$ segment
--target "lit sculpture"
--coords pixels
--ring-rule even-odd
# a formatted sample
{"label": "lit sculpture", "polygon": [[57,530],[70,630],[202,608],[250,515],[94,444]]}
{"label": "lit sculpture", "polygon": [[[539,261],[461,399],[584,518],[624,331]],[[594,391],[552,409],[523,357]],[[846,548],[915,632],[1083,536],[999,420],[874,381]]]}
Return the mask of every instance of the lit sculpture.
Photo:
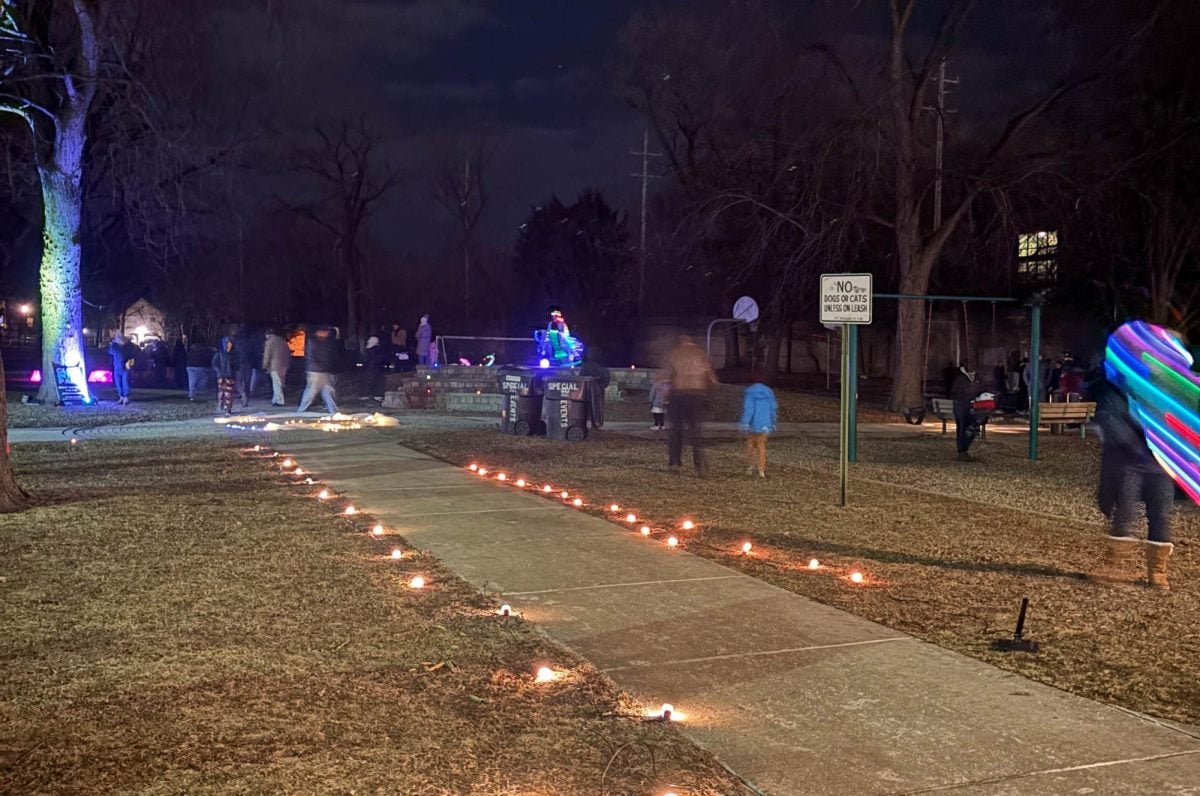
{"label": "lit sculpture", "polygon": [[1142,321],[1132,321],[1122,325],[1109,338],[1106,350],[1105,367],[1107,378],[1126,395],[1131,414],[1141,426],[1147,444],[1159,464],[1194,502],[1200,502],[1200,377],[1192,371],[1193,359],[1174,332]]}
{"label": "lit sculpture", "polygon": [[545,330],[536,331],[533,336],[537,346],[538,365],[543,368],[554,367],[577,367],[582,363],[584,348],[582,341],[572,336],[561,310],[553,306],[550,310],[550,320]]}

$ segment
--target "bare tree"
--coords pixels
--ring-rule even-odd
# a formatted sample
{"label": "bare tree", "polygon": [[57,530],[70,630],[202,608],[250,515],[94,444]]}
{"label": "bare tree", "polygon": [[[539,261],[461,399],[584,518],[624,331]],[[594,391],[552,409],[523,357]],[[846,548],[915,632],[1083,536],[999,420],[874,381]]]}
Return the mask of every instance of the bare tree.
{"label": "bare tree", "polygon": [[312,202],[291,207],[333,236],[339,271],[345,289],[347,335],[362,341],[365,323],[364,312],[367,281],[362,245],[372,215],[379,203],[400,181],[400,174],[387,163],[377,163],[375,153],[379,140],[363,119],[353,122],[343,120],[331,126],[318,126],[315,132],[316,142],[296,153],[295,168],[315,181],[319,194]]}
{"label": "bare tree", "polygon": [[454,220],[462,249],[463,267],[463,310],[470,310],[471,280],[471,256],[476,229],[487,205],[488,198],[485,190],[484,173],[495,150],[483,142],[479,142],[459,148],[441,157],[434,180],[434,198]]}
{"label": "bare tree", "polygon": [[[1043,170],[1059,158],[1053,153],[1044,152],[1021,156],[1021,163],[1013,164],[1014,149],[1029,130],[1069,95],[1097,79],[1117,62],[1158,18],[1167,3],[1162,1],[1153,8],[1139,29],[1110,47],[1096,62],[1073,70],[1053,83],[1049,89],[1007,118],[999,133],[970,167],[956,201],[950,203],[940,225],[926,232],[921,218],[926,192],[922,177],[926,171],[919,159],[918,145],[933,75],[950,55],[978,0],[953,0],[948,3],[935,33],[919,58],[914,61],[909,51],[910,27],[920,0],[889,0],[891,23],[888,57],[888,91],[894,164],[894,206],[890,220],[878,219],[893,231],[895,242],[901,294],[926,295],[935,266],[948,241],[957,231],[976,199],[1001,181],[1011,184]],[[922,389],[925,366],[925,313],[922,301],[900,301],[896,335],[899,348],[889,408],[898,411],[923,403]]]}
{"label": "bare tree", "polygon": [[[55,364],[82,367],[84,355],[80,282],[82,187],[88,116],[97,91],[101,58],[100,5],[93,0],[0,0],[0,111],[20,118],[29,130],[35,154],[43,201],[43,248],[40,275],[43,380],[37,397],[56,404],[59,398]],[[87,383],[82,378],[77,386],[86,399]]]}

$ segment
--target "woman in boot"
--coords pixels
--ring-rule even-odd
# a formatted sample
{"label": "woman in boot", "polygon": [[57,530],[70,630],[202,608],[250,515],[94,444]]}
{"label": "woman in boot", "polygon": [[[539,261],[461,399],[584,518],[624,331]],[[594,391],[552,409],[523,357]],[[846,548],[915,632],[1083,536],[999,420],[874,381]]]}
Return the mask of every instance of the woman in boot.
{"label": "woman in boot", "polygon": [[1100,509],[1111,521],[1110,532],[1106,539],[1106,571],[1099,579],[1111,581],[1127,580],[1126,572],[1131,568],[1143,543],[1131,535],[1137,518],[1138,503],[1144,503],[1149,529],[1146,553],[1148,587],[1169,591],[1167,564],[1173,550],[1170,527],[1174,500],[1174,483],[1158,464],[1146,443],[1140,426],[1130,413],[1126,397],[1110,383],[1103,382],[1094,389],[1098,404],[1096,419],[1103,441],[1098,501]]}

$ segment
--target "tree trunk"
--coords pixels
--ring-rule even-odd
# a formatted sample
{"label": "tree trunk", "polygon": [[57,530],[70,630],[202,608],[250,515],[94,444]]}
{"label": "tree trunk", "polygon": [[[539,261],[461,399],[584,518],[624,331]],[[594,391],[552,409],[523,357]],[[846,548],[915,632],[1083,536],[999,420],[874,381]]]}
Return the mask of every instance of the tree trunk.
{"label": "tree trunk", "polygon": [[[81,170],[62,170],[57,164],[39,169],[43,200],[43,249],[39,276],[41,301],[42,363],[42,379],[37,399],[54,405],[60,402],[55,365],[60,364],[71,368],[75,385],[85,400],[90,400],[87,381],[82,332],[82,298],[80,280],[80,224],[82,204]],[[64,134],[61,146],[76,146],[82,152],[83,132],[80,125],[77,141]]]}
{"label": "tree trunk", "polygon": [[7,434],[7,399],[5,385],[5,372],[2,358],[0,358],[0,513],[10,513],[20,511],[28,505],[28,496],[16,482],[11,467]]}
{"label": "tree trunk", "polygon": [[773,377],[779,373],[779,362],[783,339],[783,331],[775,331],[769,336],[766,353],[765,371],[768,376]]}

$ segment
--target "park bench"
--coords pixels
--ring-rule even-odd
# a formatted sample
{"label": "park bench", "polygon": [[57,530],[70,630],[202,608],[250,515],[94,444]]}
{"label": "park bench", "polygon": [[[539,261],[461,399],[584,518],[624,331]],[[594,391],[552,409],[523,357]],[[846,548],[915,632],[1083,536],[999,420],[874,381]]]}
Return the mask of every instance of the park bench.
{"label": "park bench", "polygon": [[[954,421],[954,403],[952,399],[936,398],[931,398],[932,412],[937,419],[941,421],[942,425],[942,434],[946,435],[949,423]],[[987,421],[980,423],[980,438],[986,440]]]}
{"label": "park bench", "polygon": [[1039,403],[1039,425],[1049,426],[1052,434],[1061,433],[1064,427],[1070,425],[1078,425],[1081,438],[1086,438],[1086,425],[1095,417],[1097,403],[1091,402],[1047,403]]}

